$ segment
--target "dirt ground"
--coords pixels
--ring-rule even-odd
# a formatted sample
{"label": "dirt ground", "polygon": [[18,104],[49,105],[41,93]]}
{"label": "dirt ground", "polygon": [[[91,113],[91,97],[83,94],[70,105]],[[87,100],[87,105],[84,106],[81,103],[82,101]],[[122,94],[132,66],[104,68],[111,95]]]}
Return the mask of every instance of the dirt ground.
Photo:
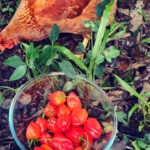
{"label": "dirt ground", "polygon": [[[108,81],[108,86],[114,86],[113,90],[106,90],[107,93],[114,105],[118,105],[118,111],[127,113],[135,103],[138,103],[138,99],[131,95],[116,84],[114,84],[114,80],[113,73],[117,74],[122,78],[129,82],[134,81],[132,85],[137,91],[141,93],[146,91],[150,91],[150,44],[140,42],[144,39],[150,38],[150,0],[118,0],[118,7],[116,17],[116,21],[119,23],[123,22],[127,22],[127,31],[125,35],[113,41],[113,44],[121,51],[121,55],[115,59],[114,59],[112,63],[106,63],[105,66],[106,72],[102,79]],[[125,124],[121,122],[118,123],[118,132],[117,137],[113,146],[111,150],[130,150],[134,149],[131,143],[137,138],[143,138],[143,133],[138,132],[138,127],[142,117],[141,112],[137,113],[133,115],[129,124]],[[13,139],[10,133],[8,123],[8,112],[10,103],[15,93],[8,91],[5,94],[5,100],[0,107],[0,150],[17,150],[18,148]],[[0,54],[0,86],[7,86],[15,88],[19,87],[21,85],[27,81],[26,77],[21,79],[22,80],[10,82],[9,79],[14,69],[3,64],[4,61],[9,57],[15,54],[20,56],[24,59],[24,54],[19,46],[15,46],[12,50],[8,50],[2,54]],[[14,11],[4,11],[0,10],[0,31],[8,24],[17,6],[13,0],[0,0],[0,4],[4,7],[2,8],[13,7]],[[76,39],[82,40],[81,36],[77,35],[77,36],[70,34],[62,34],[58,42],[61,44],[67,43],[68,46],[70,42],[74,45],[71,47],[72,51],[77,43]],[[141,15],[138,12],[139,9],[144,11],[147,15],[146,19]],[[40,43],[46,43],[49,41],[46,39]],[[1,94],[5,89],[0,89]],[[128,137],[127,141],[123,138]],[[123,136],[127,134],[128,136]],[[147,99],[149,100],[149,96]],[[150,125],[149,130],[150,132]]]}

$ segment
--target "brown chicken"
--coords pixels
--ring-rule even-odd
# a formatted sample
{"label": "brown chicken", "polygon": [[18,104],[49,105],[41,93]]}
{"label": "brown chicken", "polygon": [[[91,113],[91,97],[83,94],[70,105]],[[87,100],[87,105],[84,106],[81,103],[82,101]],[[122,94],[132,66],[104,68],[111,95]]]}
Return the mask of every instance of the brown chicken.
{"label": "brown chicken", "polygon": [[[13,48],[15,44],[16,45],[22,41],[28,40],[31,41],[39,41],[44,39],[48,37],[50,31],[53,25],[56,24],[60,27],[60,32],[79,34],[83,35],[83,37],[89,38],[89,29],[84,27],[82,23],[85,20],[93,21],[96,17],[95,9],[96,5],[102,1],[100,0],[21,0],[20,4],[15,14],[10,22],[4,29],[0,34],[0,51],[3,52],[6,48],[9,49]],[[110,19],[109,17],[109,21],[110,23],[113,19],[116,11],[116,6],[117,0],[114,0],[114,5],[112,9]]]}

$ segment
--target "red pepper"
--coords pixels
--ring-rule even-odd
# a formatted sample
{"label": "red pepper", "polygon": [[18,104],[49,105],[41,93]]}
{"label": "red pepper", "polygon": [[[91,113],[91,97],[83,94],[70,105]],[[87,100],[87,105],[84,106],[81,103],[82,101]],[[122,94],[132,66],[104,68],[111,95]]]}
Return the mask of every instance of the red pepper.
{"label": "red pepper", "polygon": [[102,127],[98,121],[94,118],[89,118],[85,121],[84,125],[84,129],[86,133],[90,136],[95,139],[98,139],[100,136],[102,132]]}
{"label": "red pepper", "polygon": [[51,117],[56,115],[56,106],[54,106],[54,103],[53,105],[50,101],[49,104],[48,102],[44,109],[44,113],[47,117]]}
{"label": "red pepper", "polygon": [[39,117],[38,117],[35,122],[38,124],[39,124],[41,131],[41,133],[44,133],[46,131],[47,127],[47,125],[48,121],[46,119]]}
{"label": "red pepper", "polygon": [[84,139],[82,145],[85,150],[91,150],[93,145],[93,138],[91,138],[85,131],[85,135],[83,139]]}
{"label": "red pepper", "polygon": [[51,144],[52,139],[52,135],[47,132],[43,133],[42,133],[39,140],[42,144],[46,144],[50,146]]}
{"label": "red pepper", "polygon": [[70,115],[70,111],[66,105],[64,104],[61,105],[56,108],[57,116],[64,115]]}
{"label": "red pepper", "polygon": [[74,146],[72,141],[64,136],[65,135],[59,134],[55,134],[52,140],[52,144],[51,142],[53,148],[56,150],[74,150]]}
{"label": "red pepper", "polygon": [[53,150],[50,146],[46,144],[42,144],[41,147],[42,148],[45,150]]}
{"label": "red pepper", "polygon": [[88,117],[88,113],[86,109],[79,108],[75,108],[74,110],[73,108],[71,115],[71,119],[72,125],[77,126],[84,124],[84,123],[87,119]]}
{"label": "red pepper", "polygon": [[29,125],[27,127],[26,134],[26,138],[29,139],[38,139],[40,137],[41,131],[40,126],[36,123],[33,121],[31,121]]}
{"label": "red pepper", "polygon": [[65,133],[66,137],[73,141],[74,143],[78,144],[82,143],[81,142],[80,138],[82,137],[83,139],[84,135],[84,131],[82,127],[80,126],[73,126]]}
{"label": "red pepper", "polygon": [[58,128],[59,128],[64,132],[68,130],[71,124],[71,119],[69,115],[60,115],[57,120],[57,124]]}
{"label": "red pepper", "polygon": [[78,146],[80,147],[76,147],[75,150],[84,150],[82,146]]}
{"label": "red pepper", "polygon": [[64,104],[66,101],[66,94],[62,91],[58,91],[51,93],[48,95],[48,99],[56,106],[58,106]]}
{"label": "red pepper", "polygon": [[67,105],[70,110],[74,109],[75,108],[81,108],[82,105],[80,100],[78,96],[73,92],[70,92],[67,98]]}
{"label": "red pepper", "polygon": [[44,149],[43,148],[39,146],[36,146],[32,149],[35,150],[46,150]]}
{"label": "red pepper", "polygon": [[57,123],[57,118],[55,117],[50,117],[48,121],[47,128],[48,128],[50,132],[55,133],[60,133],[61,131],[61,129],[56,125]]}

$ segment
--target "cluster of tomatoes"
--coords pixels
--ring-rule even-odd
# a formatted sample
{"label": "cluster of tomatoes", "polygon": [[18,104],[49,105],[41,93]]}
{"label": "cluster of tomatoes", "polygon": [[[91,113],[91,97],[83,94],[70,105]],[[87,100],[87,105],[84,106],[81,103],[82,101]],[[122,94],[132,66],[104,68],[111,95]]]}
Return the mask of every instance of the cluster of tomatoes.
{"label": "cluster of tomatoes", "polygon": [[88,117],[88,113],[86,109],[82,108],[82,106],[81,102],[79,98],[74,92],[69,92],[68,96],[62,91],[55,91],[57,92],[50,93],[48,96],[48,102],[43,110],[44,116],[46,117],[38,117],[35,121],[31,121],[27,127],[26,134],[26,138],[29,140],[35,140],[39,141],[40,145],[38,146],[34,146],[33,150],[88,150],[92,149],[93,144],[93,140],[99,138],[102,132],[102,128],[100,124],[97,120],[96,118],[92,118]]}

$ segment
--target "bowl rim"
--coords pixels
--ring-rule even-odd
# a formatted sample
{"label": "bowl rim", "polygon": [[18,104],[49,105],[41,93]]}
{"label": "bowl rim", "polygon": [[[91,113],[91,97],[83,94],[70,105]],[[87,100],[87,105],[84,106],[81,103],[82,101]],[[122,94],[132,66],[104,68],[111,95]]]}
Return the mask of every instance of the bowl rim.
{"label": "bowl rim", "polygon": [[[21,143],[16,134],[14,127],[14,123],[13,119],[14,115],[14,110],[18,95],[19,97],[20,95],[22,90],[24,90],[27,86],[28,85],[32,83],[32,82],[37,80],[41,78],[41,77],[44,78],[51,76],[60,75],[65,76],[66,74],[62,72],[54,72],[47,74],[43,74],[29,80],[19,88],[18,92],[17,92],[12,100],[12,101],[10,105],[9,112],[8,116],[9,128],[14,139],[17,144],[21,150],[26,150],[25,146]],[[110,150],[110,149],[112,146],[115,140],[117,132],[117,127],[118,127],[116,111],[115,110],[113,106],[113,111],[114,115],[113,120],[114,120],[113,124],[114,130],[112,135],[108,143],[105,147],[104,150]],[[106,97],[108,97],[106,93],[95,83],[91,81],[86,78],[79,75],[77,75],[73,77],[78,78],[79,78],[85,81],[93,86],[98,90],[103,93]],[[111,101],[110,102],[111,104]]]}

